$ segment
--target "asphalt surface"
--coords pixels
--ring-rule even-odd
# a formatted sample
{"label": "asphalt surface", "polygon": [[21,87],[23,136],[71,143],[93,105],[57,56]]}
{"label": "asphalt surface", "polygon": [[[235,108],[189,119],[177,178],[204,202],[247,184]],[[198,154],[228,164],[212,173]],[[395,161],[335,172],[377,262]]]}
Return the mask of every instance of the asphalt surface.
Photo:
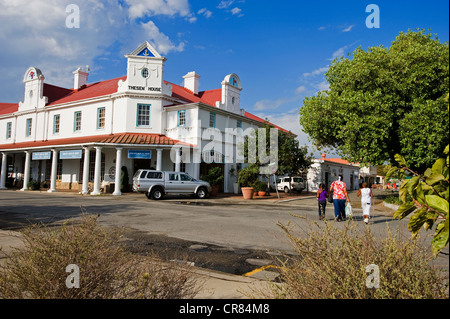
{"label": "asphalt surface", "polygon": [[[19,230],[29,224],[42,223],[58,224],[68,219],[75,218],[84,213],[97,215],[100,224],[108,227],[121,228],[123,232],[123,244],[135,253],[146,255],[155,254],[167,260],[180,260],[191,263],[196,266],[238,275],[245,274],[265,264],[273,262],[282,254],[294,254],[293,249],[277,224],[296,223],[300,233],[306,233],[311,222],[318,222],[316,197],[305,194],[298,196],[284,196],[279,200],[273,193],[271,198],[258,198],[248,201],[239,196],[230,196],[198,200],[187,197],[173,197],[158,201],[149,200],[142,194],[135,194],[94,196],[63,192],[56,193],[38,192],[24,192],[7,190],[0,192],[0,230]],[[406,226],[407,221],[392,220],[393,209],[384,207],[381,203],[385,191],[377,190],[369,225],[376,236],[384,236],[388,228],[392,230],[398,229],[409,237]],[[360,227],[365,227],[362,219],[359,199],[355,197],[356,192],[349,192],[354,209],[354,222]],[[333,204],[328,204],[326,210],[327,220],[334,221]],[[339,227],[345,227],[344,223],[335,223]]]}

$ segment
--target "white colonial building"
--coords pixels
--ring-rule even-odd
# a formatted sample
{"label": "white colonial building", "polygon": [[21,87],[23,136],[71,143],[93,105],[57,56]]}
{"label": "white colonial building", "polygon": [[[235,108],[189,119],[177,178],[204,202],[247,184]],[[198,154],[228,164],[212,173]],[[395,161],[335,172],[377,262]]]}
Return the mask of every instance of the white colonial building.
{"label": "white colonial building", "polygon": [[346,184],[348,190],[355,190],[359,189],[359,183],[358,179],[360,172],[359,164],[351,163],[340,158],[327,158],[324,153],[320,159],[313,159],[313,162],[307,173],[307,189],[314,192],[319,189],[319,184],[323,183],[329,188],[332,182],[336,180],[340,174],[343,176],[343,180]]}
{"label": "white colonial building", "polygon": [[24,74],[24,100],[18,103],[0,103],[0,139],[1,165],[0,188],[13,187],[28,189],[30,181],[47,182],[50,191],[61,189],[72,189],[83,193],[100,194],[101,190],[109,189],[120,196],[120,170],[125,167],[131,179],[135,171],[140,168],[150,168],[166,170],[184,171],[197,178],[206,173],[211,166],[220,166],[224,173],[223,191],[232,193],[236,177],[228,173],[236,166],[236,151],[232,154],[226,152],[226,148],[235,149],[237,136],[225,135],[225,128],[259,128],[264,121],[240,108],[241,81],[236,74],[226,75],[219,89],[199,91],[199,75],[195,72],[188,72],[184,77],[184,87],[164,80],[164,64],[166,60],[146,41],[134,51],[127,55],[127,76],[94,83],[88,83],[88,70],[78,69],[73,72],[75,86],[70,89],[45,83],[44,74],[38,68],[30,67]]}

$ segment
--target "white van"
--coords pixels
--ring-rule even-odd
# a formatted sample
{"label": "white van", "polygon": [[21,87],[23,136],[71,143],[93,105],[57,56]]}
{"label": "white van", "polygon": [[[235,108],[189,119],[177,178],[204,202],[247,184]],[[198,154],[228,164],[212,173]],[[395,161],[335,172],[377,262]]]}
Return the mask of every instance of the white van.
{"label": "white van", "polygon": [[295,176],[295,177],[288,178],[290,177],[278,177],[276,180],[276,184],[272,186],[274,187],[276,186],[279,191],[283,191],[287,193],[294,191],[301,193],[305,187],[303,178]]}

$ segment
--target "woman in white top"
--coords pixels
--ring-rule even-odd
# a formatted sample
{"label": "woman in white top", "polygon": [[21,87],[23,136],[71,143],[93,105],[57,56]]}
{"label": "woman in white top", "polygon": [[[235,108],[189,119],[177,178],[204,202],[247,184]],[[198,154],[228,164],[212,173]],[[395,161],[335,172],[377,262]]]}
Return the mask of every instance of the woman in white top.
{"label": "woman in white top", "polygon": [[369,220],[370,215],[371,203],[371,198],[373,198],[373,194],[371,190],[366,182],[362,182],[362,187],[358,192],[357,194],[358,198],[361,194],[361,202],[363,213],[363,214],[364,221],[367,225]]}

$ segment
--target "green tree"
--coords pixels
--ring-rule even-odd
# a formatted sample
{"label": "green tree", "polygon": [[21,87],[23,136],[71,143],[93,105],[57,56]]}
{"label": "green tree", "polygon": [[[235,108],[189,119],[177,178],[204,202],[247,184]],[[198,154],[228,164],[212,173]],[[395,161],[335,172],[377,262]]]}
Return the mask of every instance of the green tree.
{"label": "green tree", "polygon": [[[308,168],[311,164],[311,158],[308,154],[306,146],[301,146],[293,133],[280,130],[278,130],[278,141],[273,146],[274,142],[270,138],[270,129],[275,127],[266,122],[263,127],[265,130],[265,151],[268,156],[272,150],[273,153],[273,148],[277,147],[278,156],[277,157],[277,164],[278,168],[276,174],[279,175],[284,175],[293,176]],[[244,143],[244,156],[246,162],[254,163],[259,166],[263,166],[260,161],[260,154],[253,159],[253,154],[249,154],[249,144],[259,146],[259,135],[257,129],[254,134],[246,137]]]}
{"label": "green tree", "polygon": [[415,31],[401,32],[389,48],[381,46],[372,47],[365,51],[358,47],[354,52],[352,57],[342,57],[333,61],[325,75],[330,85],[329,89],[320,92],[315,96],[305,98],[303,106],[300,110],[300,124],[318,147],[331,146],[338,149],[342,157],[348,160],[365,164],[380,165],[387,161],[395,163],[395,154],[402,154],[413,170],[422,172],[438,158],[442,149],[449,143],[449,132],[448,111],[444,100],[449,90],[449,46],[421,30]]}

